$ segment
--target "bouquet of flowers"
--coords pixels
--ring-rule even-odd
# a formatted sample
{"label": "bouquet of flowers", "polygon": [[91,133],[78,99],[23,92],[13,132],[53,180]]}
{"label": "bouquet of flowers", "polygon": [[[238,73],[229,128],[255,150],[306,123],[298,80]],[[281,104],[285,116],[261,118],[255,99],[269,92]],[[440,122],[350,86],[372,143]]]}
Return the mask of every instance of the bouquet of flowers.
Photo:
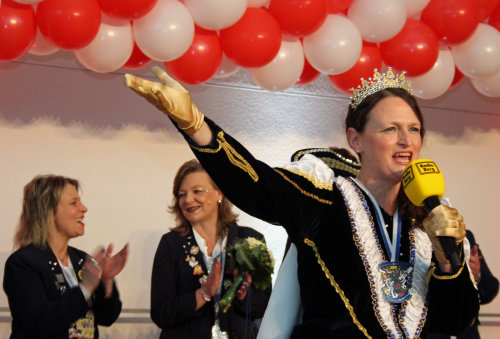
{"label": "bouquet of flowers", "polygon": [[235,280],[219,302],[223,312],[227,312],[230,307],[235,296],[236,292],[244,278],[246,272],[252,276],[252,285],[261,290],[265,290],[271,287],[272,283],[271,275],[274,269],[274,259],[271,252],[267,247],[264,241],[251,237],[240,239],[228,247],[226,251],[226,261],[228,264],[227,268],[232,271],[238,268],[238,275]]}

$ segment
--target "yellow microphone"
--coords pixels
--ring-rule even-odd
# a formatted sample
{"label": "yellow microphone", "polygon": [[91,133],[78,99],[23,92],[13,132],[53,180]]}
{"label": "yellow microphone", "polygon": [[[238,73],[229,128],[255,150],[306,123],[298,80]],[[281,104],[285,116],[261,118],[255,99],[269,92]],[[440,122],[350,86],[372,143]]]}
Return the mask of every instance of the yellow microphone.
{"label": "yellow microphone", "polygon": [[[444,178],[440,169],[432,160],[426,159],[418,159],[409,163],[403,172],[402,182],[404,191],[410,201],[417,206],[424,206],[428,213],[440,204],[440,200],[444,194],[445,189]],[[447,236],[440,236],[438,238],[444,254],[453,266],[460,266],[461,262],[457,246],[454,238]]]}

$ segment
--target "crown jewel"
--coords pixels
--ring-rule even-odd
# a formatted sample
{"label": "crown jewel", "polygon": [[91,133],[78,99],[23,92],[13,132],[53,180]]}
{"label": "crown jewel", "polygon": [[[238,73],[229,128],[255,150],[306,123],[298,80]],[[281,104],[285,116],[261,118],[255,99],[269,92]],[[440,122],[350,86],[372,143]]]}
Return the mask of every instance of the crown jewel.
{"label": "crown jewel", "polygon": [[373,78],[369,77],[368,81],[362,78],[361,79],[361,85],[358,85],[357,89],[352,89],[353,93],[353,97],[351,97],[351,102],[350,104],[352,108],[356,108],[366,97],[379,91],[388,88],[401,88],[405,90],[410,94],[413,95],[411,87],[411,81],[406,79],[404,70],[401,74],[394,74],[391,67],[389,67],[386,73],[379,73],[377,69],[374,70]]}

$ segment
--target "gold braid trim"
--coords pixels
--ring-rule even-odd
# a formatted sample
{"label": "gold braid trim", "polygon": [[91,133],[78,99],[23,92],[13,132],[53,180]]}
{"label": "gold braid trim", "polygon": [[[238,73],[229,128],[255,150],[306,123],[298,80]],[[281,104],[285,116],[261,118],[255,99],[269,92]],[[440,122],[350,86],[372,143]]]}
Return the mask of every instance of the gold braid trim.
{"label": "gold braid trim", "polygon": [[431,278],[434,274],[434,272],[436,268],[434,263],[431,263],[431,266],[426,278],[426,283],[428,286]]}
{"label": "gold braid trim", "polygon": [[314,175],[311,173],[307,173],[296,170],[291,170],[286,168],[282,168],[282,169],[295,174],[304,178],[313,184],[316,188],[321,189],[325,189],[331,191],[333,190],[333,183],[331,182],[322,183],[316,180]]}
{"label": "gold braid trim", "polygon": [[435,272],[435,266],[434,264],[432,270],[431,268],[432,276],[435,278],[439,280],[449,280],[457,278],[461,273],[463,269],[465,264],[465,260],[463,260],[462,263],[461,267],[458,271],[458,272],[453,275],[437,275]]}
{"label": "gold braid trim", "polygon": [[216,149],[208,148],[203,148],[192,146],[191,147],[201,152],[208,153],[216,153],[223,149],[227,156],[229,161],[234,165],[238,167],[249,174],[249,175],[254,182],[257,182],[259,179],[258,175],[249,163],[225,140],[223,131],[220,131],[217,135],[217,140],[220,146]]}
{"label": "gold braid trim", "polygon": [[356,177],[359,173],[359,170],[356,169],[338,160],[324,157],[319,157],[322,161],[326,163],[331,169],[332,167],[335,173],[335,169],[342,170],[343,170],[352,174]]}
{"label": "gold braid trim", "polygon": [[274,169],[277,173],[281,175],[285,180],[289,182],[295,187],[303,194],[320,202],[325,204],[332,205],[333,203],[334,202],[324,199],[323,199],[311,193],[307,192],[298,186],[298,184],[297,184],[290,179],[283,173],[276,169]]}
{"label": "gold braid trim", "polygon": [[203,153],[218,153],[222,148],[222,146],[219,141],[219,145],[218,148],[215,149],[206,147],[199,147],[192,145],[190,145],[191,148]]}
{"label": "gold braid trim", "polygon": [[331,285],[335,288],[336,292],[341,298],[349,312],[354,322],[357,326],[360,331],[368,338],[372,338],[358,320],[355,314],[352,306],[342,290],[340,288],[337,283],[320,257],[318,250],[314,242],[307,238],[305,238],[304,243],[312,248],[318,261],[318,262],[326,276],[329,280]]}

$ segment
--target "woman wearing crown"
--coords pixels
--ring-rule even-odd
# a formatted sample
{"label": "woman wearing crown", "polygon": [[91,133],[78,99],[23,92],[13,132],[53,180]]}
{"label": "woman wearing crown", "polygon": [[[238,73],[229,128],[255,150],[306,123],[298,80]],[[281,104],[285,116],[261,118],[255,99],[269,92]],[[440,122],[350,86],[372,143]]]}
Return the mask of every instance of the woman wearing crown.
{"label": "woman wearing crown", "polygon": [[[477,293],[466,262],[467,246],[462,245],[465,234],[465,226],[461,215],[452,207],[438,206],[426,217],[424,211],[410,204],[401,189],[402,172],[407,164],[418,157],[425,131],[421,112],[411,93],[411,86],[403,75],[394,75],[390,69],[386,74],[375,73],[373,80],[363,81],[350,104],[346,122],[346,133],[349,144],[361,160],[361,168],[356,179],[338,176],[323,162],[310,154],[282,168],[272,168],[255,158],[239,143],[199,111],[184,88],[159,68],[152,69],[161,82],[152,82],[126,74],[126,85],[145,98],[172,119],[183,134],[194,153],[223,193],[243,211],[268,222],[278,223],[284,227],[297,248],[298,277],[303,314],[300,324],[293,329],[291,338],[424,338],[429,331],[458,333],[472,322],[478,311]],[[451,268],[436,237],[443,235],[454,237],[461,250],[462,266]]]}

